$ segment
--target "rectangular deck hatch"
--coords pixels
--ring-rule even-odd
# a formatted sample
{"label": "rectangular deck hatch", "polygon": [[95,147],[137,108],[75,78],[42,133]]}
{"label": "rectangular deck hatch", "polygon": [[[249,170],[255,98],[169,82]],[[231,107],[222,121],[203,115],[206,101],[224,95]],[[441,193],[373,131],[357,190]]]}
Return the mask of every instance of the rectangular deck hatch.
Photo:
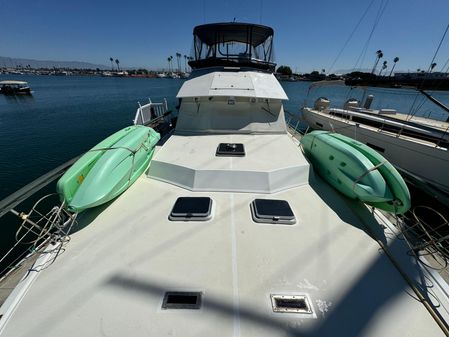
{"label": "rectangular deck hatch", "polygon": [[168,218],[173,221],[205,221],[211,219],[212,202],[211,198],[207,197],[179,197],[176,201]]}
{"label": "rectangular deck hatch", "polygon": [[163,300],[162,309],[200,309],[202,300],[202,292],[177,292],[171,291],[173,292],[166,292]]}
{"label": "rectangular deck hatch", "polygon": [[255,222],[261,223],[284,224],[295,224],[296,220],[292,210],[291,209],[288,202],[284,200],[264,199],[255,199],[251,204],[252,217]]}
{"label": "rectangular deck hatch", "polygon": [[289,313],[299,313],[312,314],[313,312],[309,303],[307,296],[303,295],[273,295],[272,293],[271,298],[272,307],[274,312]]}
{"label": "rectangular deck hatch", "polygon": [[216,156],[245,156],[244,144],[240,143],[220,143],[216,151]]}

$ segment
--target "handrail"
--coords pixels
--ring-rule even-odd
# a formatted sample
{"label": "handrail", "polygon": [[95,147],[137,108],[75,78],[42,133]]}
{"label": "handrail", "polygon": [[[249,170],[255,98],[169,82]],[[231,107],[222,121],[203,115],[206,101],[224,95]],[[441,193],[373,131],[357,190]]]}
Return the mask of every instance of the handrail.
{"label": "handrail", "polygon": [[72,165],[81,157],[79,156],[74,158],[59,166],[36,179],[0,201],[0,218],[10,211],[16,206],[25,200],[29,197],[48,185],[52,182],[57,179]]}
{"label": "handrail", "polygon": [[[285,116],[289,118],[287,119],[286,120],[287,126],[293,129],[294,133],[295,136],[296,134],[297,133],[301,133],[298,129],[299,124],[302,122],[299,116],[297,115],[295,115],[285,110],[284,109]],[[293,124],[289,123],[293,120],[297,122],[296,123],[294,127]]]}
{"label": "handrail", "polygon": [[168,110],[168,106],[166,98],[164,102],[156,103],[152,102],[150,98],[148,103],[142,106],[138,101],[138,107],[133,121],[134,125],[140,124],[143,125],[147,125],[155,120],[160,118],[161,116],[165,116]]}

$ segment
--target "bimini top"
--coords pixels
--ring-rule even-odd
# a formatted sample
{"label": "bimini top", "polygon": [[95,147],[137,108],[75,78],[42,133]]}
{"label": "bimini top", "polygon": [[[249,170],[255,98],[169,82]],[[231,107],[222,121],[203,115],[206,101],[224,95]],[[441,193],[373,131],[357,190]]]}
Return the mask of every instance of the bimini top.
{"label": "bimini top", "polygon": [[[273,28],[260,25],[244,23],[238,23],[232,22],[230,23],[217,23],[201,25],[194,28],[193,34],[199,38],[203,42],[209,45],[215,44],[217,38],[222,42],[234,42],[249,43],[253,46],[257,46],[264,42],[274,34]],[[250,41],[248,34],[249,30],[251,32]]]}
{"label": "bimini top", "polygon": [[194,42],[192,54],[192,59],[188,64],[194,69],[204,68],[217,66],[232,67],[248,67],[273,72],[276,64],[273,61],[273,29],[269,27],[255,24],[241,23],[232,22],[230,23],[218,23],[202,25],[195,27],[193,32],[194,38]]}

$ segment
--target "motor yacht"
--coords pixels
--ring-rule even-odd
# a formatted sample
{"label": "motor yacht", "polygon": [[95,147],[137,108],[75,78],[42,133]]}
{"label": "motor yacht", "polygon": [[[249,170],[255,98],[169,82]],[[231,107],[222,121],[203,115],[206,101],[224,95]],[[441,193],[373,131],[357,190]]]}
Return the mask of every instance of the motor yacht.
{"label": "motor yacht", "polygon": [[[0,309],[0,336],[246,336],[447,336],[448,301],[447,286],[438,274],[418,261],[391,221],[382,213],[344,196],[318,176],[304,155],[297,139],[288,132],[282,102],[289,99],[273,74],[273,28],[261,25],[233,22],[200,25],[194,28],[193,59],[188,63],[193,70],[178,92],[179,114],[175,129],[159,141],[147,168],[121,195],[102,205],[86,209],[68,217],[69,229],[63,238],[51,238]],[[33,219],[10,208],[26,223]],[[70,213],[62,203],[57,220],[63,212]],[[60,231],[67,226],[58,225],[53,231]]]}

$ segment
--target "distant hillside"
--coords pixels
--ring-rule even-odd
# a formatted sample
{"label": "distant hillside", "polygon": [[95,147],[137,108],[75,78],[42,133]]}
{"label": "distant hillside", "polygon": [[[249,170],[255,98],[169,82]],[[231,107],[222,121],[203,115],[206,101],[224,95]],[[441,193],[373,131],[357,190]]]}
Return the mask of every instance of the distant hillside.
{"label": "distant hillside", "polygon": [[62,61],[40,60],[4,57],[0,56],[0,67],[15,68],[19,66],[26,67],[29,65],[32,68],[54,68],[52,67],[61,68],[84,69],[97,69],[95,68],[103,69],[107,69],[111,68],[104,65],[93,64],[88,62],[70,61]]}

